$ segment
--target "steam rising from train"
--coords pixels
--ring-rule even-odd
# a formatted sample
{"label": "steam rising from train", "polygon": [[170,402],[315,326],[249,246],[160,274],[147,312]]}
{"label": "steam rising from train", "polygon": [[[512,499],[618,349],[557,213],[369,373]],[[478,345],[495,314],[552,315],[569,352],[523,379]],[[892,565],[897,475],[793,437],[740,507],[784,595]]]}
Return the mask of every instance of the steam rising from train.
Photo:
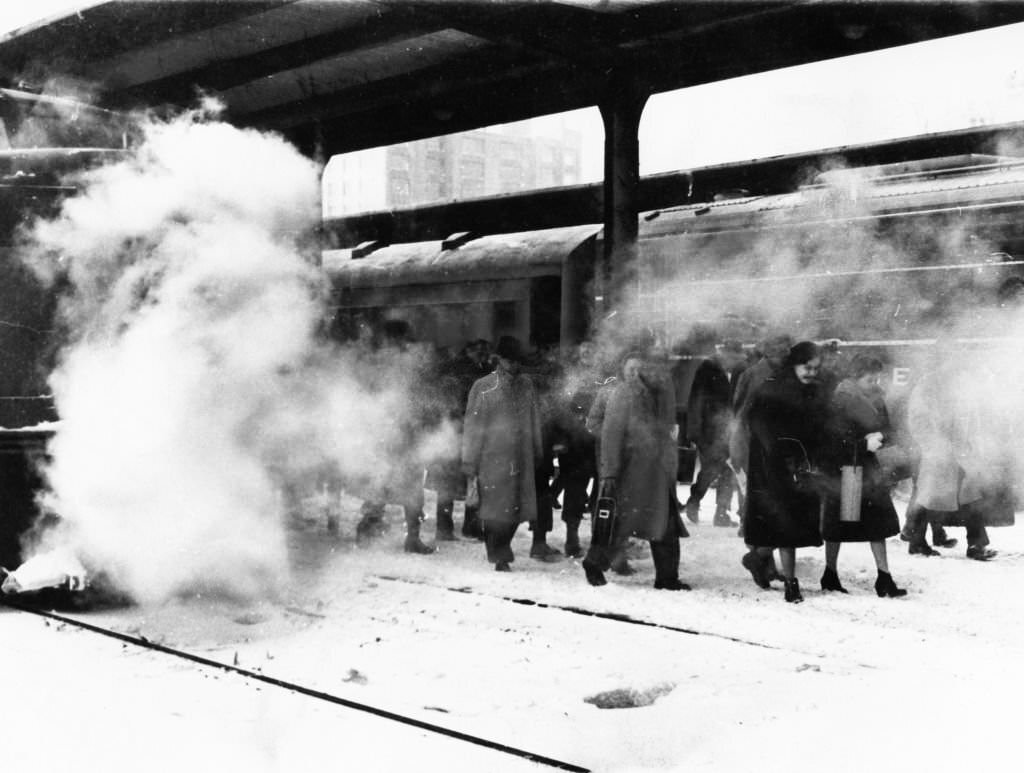
{"label": "steam rising from train", "polygon": [[67,339],[50,380],[61,421],[51,445],[44,508],[60,517],[58,526],[42,533],[38,547],[69,546],[137,600],[153,603],[184,592],[211,590],[246,597],[272,592],[288,578],[283,489],[328,465],[366,486],[387,473],[387,452],[411,410],[409,380],[417,353],[374,360],[374,378],[366,379],[367,355],[358,349],[337,350],[318,334],[324,319],[325,289],[304,241],[319,218],[319,169],[280,138],[229,127],[204,108],[168,121],[144,121],[139,146],[126,160],[84,174],[80,194],[66,201],[59,218],[35,226],[29,260],[39,274],[62,283],[61,320]]}

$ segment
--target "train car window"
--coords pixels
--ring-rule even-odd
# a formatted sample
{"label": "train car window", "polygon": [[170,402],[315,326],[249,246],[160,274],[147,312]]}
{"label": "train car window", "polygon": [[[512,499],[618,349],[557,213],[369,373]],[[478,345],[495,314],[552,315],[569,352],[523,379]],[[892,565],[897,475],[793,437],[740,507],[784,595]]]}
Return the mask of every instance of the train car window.
{"label": "train car window", "polygon": [[560,339],[561,304],[562,286],[561,276],[545,276],[536,278],[532,281],[530,303],[530,337],[533,344],[540,347],[556,346]]}
{"label": "train car window", "polygon": [[515,330],[517,323],[517,316],[516,303],[513,301],[499,301],[494,304],[494,329],[502,334],[506,334]]}

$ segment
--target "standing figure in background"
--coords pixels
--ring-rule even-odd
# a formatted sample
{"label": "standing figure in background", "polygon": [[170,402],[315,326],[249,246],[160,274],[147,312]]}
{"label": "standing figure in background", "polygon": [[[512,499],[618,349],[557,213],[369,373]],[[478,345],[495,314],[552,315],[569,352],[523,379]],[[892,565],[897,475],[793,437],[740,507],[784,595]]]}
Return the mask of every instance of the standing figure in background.
{"label": "standing figure in background", "polygon": [[991,560],[998,553],[990,548],[984,517],[984,500],[990,481],[984,457],[979,454],[976,433],[971,433],[971,416],[979,407],[970,404],[974,396],[968,388],[970,382],[955,354],[949,347],[940,342],[937,366],[924,375],[912,391],[908,402],[907,419],[909,430],[919,450],[919,461],[914,483],[913,512],[908,512],[911,547],[924,542],[924,530],[930,519],[937,515],[961,520],[967,531],[967,558],[983,561]]}
{"label": "standing figure in background", "polygon": [[514,558],[511,543],[519,524],[525,521],[535,521],[537,516],[535,469],[543,452],[538,404],[530,377],[520,374],[523,352],[517,339],[502,336],[496,349],[498,364],[495,372],[478,380],[471,389],[463,427],[462,450],[463,470],[472,488],[474,480],[479,494],[479,510],[488,557],[498,571],[508,571]]}
{"label": "standing figure in background", "polygon": [[552,439],[559,466],[558,477],[563,494],[562,519],[566,527],[565,556],[580,558],[583,554],[579,538],[579,529],[584,513],[588,508],[589,490],[597,475],[595,438],[587,429],[586,422],[602,382],[594,369],[593,358],[588,344],[581,344],[579,351],[576,370],[564,385],[555,419]]}
{"label": "standing figure in background", "polygon": [[883,393],[879,385],[884,365],[878,358],[858,353],[853,359],[849,377],[842,380],[835,388],[830,402],[829,419],[829,435],[833,442],[831,472],[838,477],[841,467],[860,468],[862,491],[856,514],[858,520],[844,520],[841,516],[841,500],[835,496],[829,496],[822,525],[822,536],[825,541],[826,568],[821,579],[821,590],[846,593],[837,573],[838,556],[842,542],[869,542],[878,573],[875,589],[879,597],[904,597],[907,591],[896,586],[889,571],[885,540],[899,533],[899,519],[890,495],[891,480],[884,473],[875,454],[892,435]]}
{"label": "standing figure in background", "polygon": [[[668,590],[689,590],[689,586],[679,580],[680,538],[688,535],[679,515],[675,493],[676,462],[675,397],[670,378],[639,353],[626,355],[623,367],[623,380],[610,395],[602,427],[600,449],[600,495],[615,499],[617,513],[612,548],[631,534],[649,540],[655,567],[654,588]],[[593,585],[605,585],[603,572],[610,567],[610,550],[592,542],[583,565],[588,582]]]}
{"label": "standing figure in background", "polygon": [[[737,380],[733,395],[733,423],[729,439],[729,462],[732,468],[743,481],[747,479],[750,435],[748,416],[754,398],[764,383],[781,372],[793,342],[788,333],[768,337],[760,346],[761,358],[741,373]],[[750,571],[757,585],[765,589],[770,588],[771,581],[784,579],[777,569],[772,552],[756,551],[757,546],[746,539],[749,550],[742,560],[743,566]],[[741,526],[740,535],[745,537],[746,491],[747,484],[737,485]]]}
{"label": "standing figure in background", "polygon": [[[361,510],[361,518],[356,527],[357,541],[363,542],[384,531],[385,503],[402,505],[406,527],[404,550],[411,553],[429,554],[434,552],[434,548],[423,543],[420,537],[420,528],[423,517],[423,498],[424,466],[416,454],[418,437],[425,423],[421,405],[420,412],[413,411],[399,427],[387,456],[392,462],[363,504]],[[382,327],[382,335],[371,355],[381,361],[389,361],[395,357],[411,356],[415,341],[409,324],[403,320],[387,320]],[[429,365],[421,360],[417,365],[429,373]]]}
{"label": "standing figure in background", "polygon": [[541,561],[550,562],[560,560],[561,552],[547,544],[547,536],[554,528],[554,504],[555,496],[552,489],[552,479],[555,473],[553,441],[558,410],[558,388],[562,380],[562,369],[552,349],[538,348],[523,366],[524,373],[528,375],[534,386],[540,414],[542,452],[537,461],[534,477],[537,501],[537,518],[529,524],[532,535],[530,557]]}
{"label": "standing figure in background", "polygon": [[822,501],[812,473],[825,428],[825,411],[819,395],[816,379],[821,360],[817,345],[805,340],[792,347],[779,375],[767,379],[753,397],[748,416],[750,430],[745,530],[746,539],[761,560],[760,566],[748,565],[750,553],[743,558],[744,565],[764,587],[768,584],[764,577],[773,549],[779,548],[787,603],[804,601],[794,572],[796,548],[822,545],[820,529]]}
{"label": "standing figure in background", "polygon": [[745,355],[740,341],[731,340],[723,343],[714,355],[703,360],[696,370],[689,395],[686,416],[686,439],[696,443],[700,462],[700,471],[690,490],[689,498],[685,505],[687,516],[694,523],[698,522],[700,503],[710,486],[716,485],[716,507],[713,524],[722,527],[734,527],[738,525],[728,513],[734,490],[733,474],[728,465],[729,451],[729,435],[732,422],[732,399],[740,374],[745,370]]}
{"label": "standing figure in background", "polygon": [[[476,339],[467,343],[462,352],[443,369],[443,376],[453,378],[458,386],[457,399],[453,401],[452,410],[457,413],[459,426],[466,412],[470,390],[475,382],[493,371],[490,342],[484,339]],[[465,507],[461,532],[463,537],[472,539],[483,540],[483,532],[480,524],[477,505],[467,503]],[[458,483],[453,488],[458,489],[457,494],[463,497],[465,480],[461,473],[461,466],[456,459]],[[453,510],[455,495],[450,503],[445,499],[444,506]],[[454,522],[451,522],[451,529],[454,536]],[[439,514],[443,503],[439,501]],[[445,521],[451,520],[450,514]],[[442,523],[439,516],[439,528]]]}

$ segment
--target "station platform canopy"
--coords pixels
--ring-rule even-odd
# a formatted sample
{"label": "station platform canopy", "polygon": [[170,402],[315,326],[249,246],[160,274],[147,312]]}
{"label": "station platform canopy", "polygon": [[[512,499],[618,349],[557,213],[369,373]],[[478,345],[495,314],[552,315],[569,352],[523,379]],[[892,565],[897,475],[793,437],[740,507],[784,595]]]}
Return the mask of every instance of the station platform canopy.
{"label": "station platform canopy", "polygon": [[91,4],[0,36],[0,76],[13,88],[80,88],[106,109],[195,105],[199,93],[220,97],[233,124],[280,131],[306,152],[326,155],[423,138],[595,105],[624,83],[647,94],[1023,21],[1024,2],[724,2],[645,0],[516,0],[463,2],[444,0],[124,0]]}

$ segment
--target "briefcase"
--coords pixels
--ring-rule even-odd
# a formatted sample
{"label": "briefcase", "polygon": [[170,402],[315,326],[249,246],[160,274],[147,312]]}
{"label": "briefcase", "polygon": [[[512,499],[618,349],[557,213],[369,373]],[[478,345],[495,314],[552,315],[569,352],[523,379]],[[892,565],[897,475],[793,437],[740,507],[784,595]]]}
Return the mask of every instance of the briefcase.
{"label": "briefcase", "polygon": [[591,539],[592,545],[600,547],[607,547],[611,544],[616,521],[617,511],[615,500],[609,497],[598,497],[592,521],[592,532]]}

